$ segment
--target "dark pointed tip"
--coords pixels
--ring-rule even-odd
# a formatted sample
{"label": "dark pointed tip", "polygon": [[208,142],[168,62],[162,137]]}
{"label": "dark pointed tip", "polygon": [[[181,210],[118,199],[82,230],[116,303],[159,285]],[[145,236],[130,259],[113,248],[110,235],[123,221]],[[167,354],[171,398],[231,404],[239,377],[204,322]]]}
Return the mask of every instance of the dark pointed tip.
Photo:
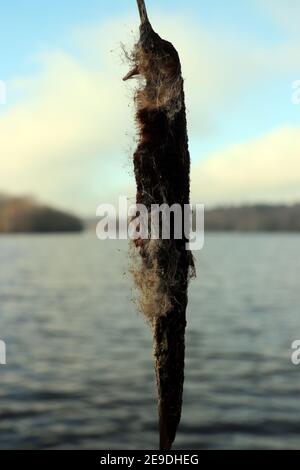
{"label": "dark pointed tip", "polygon": [[135,66],[132,70],[131,69],[128,73],[123,79],[123,81],[126,81],[138,75],[139,75],[139,69],[137,65],[136,68]]}
{"label": "dark pointed tip", "polygon": [[165,436],[160,435],[160,451],[167,451],[172,450],[172,444],[169,439]]}
{"label": "dark pointed tip", "polygon": [[144,0],[137,0],[138,7],[140,16],[141,22],[142,25],[148,22],[149,24],[148,14],[147,16],[147,11],[146,7],[145,2]]}
{"label": "dark pointed tip", "polygon": [[170,436],[170,431],[165,413],[164,412],[163,406],[164,405],[160,404],[159,409],[159,417],[160,439],[160,450],[171,450],[174,440],[174,438]]}

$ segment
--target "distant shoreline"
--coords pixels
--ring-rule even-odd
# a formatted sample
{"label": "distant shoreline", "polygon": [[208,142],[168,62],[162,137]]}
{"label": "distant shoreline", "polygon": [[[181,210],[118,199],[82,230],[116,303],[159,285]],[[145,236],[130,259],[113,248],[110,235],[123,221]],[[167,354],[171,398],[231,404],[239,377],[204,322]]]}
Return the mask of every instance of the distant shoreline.
{"label": "distant shoreline", "polygon": [[[0,196],[0,235],[13,234],[58,234],[79,233],[94,230],[100,219],[92,218],[82,219],[75,215],[47,206],[39,204],[30,198],[22,197],[12,197]],[[285,205],[273,205],[263,204],[222,207],[205,210],[205,232],[218,233],[282,233],[300,233],[300,203],[289,206]]]}
{"label": "distant shoreline", "polygon": [[206,230],[234,232],[265,232],[269,233],[282,232],[300,232],[300,204],[296,204],[291,206],[279,205],[271,205],[262,204],[258,205],[248,205],[236,207],[226,207],[207,210],[205,216],[205,226]]}
{"label": "distant shoreline", "polygon": [[[259,204],[255,205],[250,205],[221,207],[205,210],[205,232],[212,232],[216,233],[220,232],[235,233],[300,233],[300,204],[295,204],[290,206],[284,205],[276,205]],[[94,230],[100,219],[85,219],[85,228],[88,230]]]}
{"label": "distant shoreline", "polygon": [[67,233],[82,232],[84,229],[84,225],[80,218],[74,215],[37,203],[33,199],[24,197],[14,197],[0,196],[0,234],[31,234],[35,233],[39,234],[60,233]]}

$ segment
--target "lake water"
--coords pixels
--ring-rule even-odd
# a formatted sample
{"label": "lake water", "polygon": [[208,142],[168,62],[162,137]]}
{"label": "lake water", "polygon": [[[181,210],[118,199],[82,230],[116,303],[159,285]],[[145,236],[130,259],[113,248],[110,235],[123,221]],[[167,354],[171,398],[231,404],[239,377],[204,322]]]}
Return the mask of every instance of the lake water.
{"label": "lake water", "polygon": [[[143,319],[137,314],[132,300],[131,281],[128,271],[127,242],[99,242],[91,232],[81,235],[0,237],[0,338],[7,343],[7,366],[0,366],[0,448],[43,449],[155,449],[158,441],[151,334]],[[175,449],[297,449],[300,443],[300,368],[291,364],[291,343],[300,337],[299,284],[300,262],[300,236],[279,234],[270,235],[206,234],[205,249],[197,254],[198,278],[191,283],[188,316],[186,375],[183,414]]]}

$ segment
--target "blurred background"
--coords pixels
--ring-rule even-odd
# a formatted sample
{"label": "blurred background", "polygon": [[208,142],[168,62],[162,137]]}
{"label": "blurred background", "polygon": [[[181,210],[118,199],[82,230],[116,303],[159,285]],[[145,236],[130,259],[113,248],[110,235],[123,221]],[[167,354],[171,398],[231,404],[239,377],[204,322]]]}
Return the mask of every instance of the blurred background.
{"label": "blurred background", "polygon": [[[125,85],[121,79],[128,70],[121,44],[129,51],[138,36],[138,15],[135,0],[117,0],[113,2],[81,1],[14,0],[1,6],[0,27],[1,81],[6,83],[6,103],[0,104],[0,337],[7,345],[7,366],[0,366],[0,449],[154,449],[158,443],[151,333],[136,309],[129,270],[128,242],[96,240],[95,213],[100,203],[117,203],[120,194],[134,201],[135,187],[131,159],[136,143],[133,102],[136,81]],[[198,278],[191,283],[188,316],[186,378],[183,415],[175,447],[179,449],[297,449],[300,435],[299,368],[291,363],[292,343],[300,338],[299,294],[300,202],[300,110],[293,85],[300,77],[300,5],[294,0],[216,0],[209,2],[170,0],[147,0],[149,15],[157,31],[175,44],[181,56],[185,82],[192,167],[192,202],[206,205],[206,236],[204,249],[196,254]]]}

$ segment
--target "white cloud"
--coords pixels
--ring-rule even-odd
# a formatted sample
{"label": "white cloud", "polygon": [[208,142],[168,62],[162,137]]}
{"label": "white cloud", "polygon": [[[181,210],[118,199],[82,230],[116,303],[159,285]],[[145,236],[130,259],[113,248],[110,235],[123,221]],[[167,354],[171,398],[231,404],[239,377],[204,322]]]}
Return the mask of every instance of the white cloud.
{"label": "white cloud", "polygon": [[125,142],[126,124],[129,120],[130,114],[119,77],[112,74],[110,70],[104,74],[99,70],[93,70],[70,55],[60,52],[42,58],[42,71],[39,76],[24,80],[19,79],[13,84],[19,89],[23,90],[23,100],[0,116],[0,153],[3,159],[0,176],[0,188],[12,192],[26,192],[35,193],[50,201],[64,205],[72,203],[72,198],[76,198],[76,204],[80,204],[79,197],[80,191],[84,199],[89,189],[94,171],[99,171],[99,188],[103,183],[102,179],[109,166],[110,155],[119,152]]}
{"label": "white cloud", "polygon": [[[39,56],[40,72],[31,77],[20,77],[9,84],[9,90],[14,89],[19,100],[0,115],[0,153],[1,157],[0,190],[15,193],[31,193],[49,202],[85,212],[92,213],[99,202],[112,200],[127,188],[131,188],[130,197],[134,192],[134,184],[129,175],[132,171],[132,166],[128,161],[134,145],[134,126],[131,85],[124,85],[120,78],[128,66],[121,67],[119,40],[130,38],[131,44],[134,37],[131,26],[137,22],[128,18],[74,32],[73,39],[78,51],[71,53],[63,50]],[[248,88],[269,79],[275,72],[295,64],[294,55],[284,47],[271,48],[257,43],[239,43],[230,33],[225,38],[184,17],[167,17],[161,15],[152,19],[159,32],[164,32],[163,36],[174,42],[181,55],[186,86],[190,138],[201,136],[214,129],[227,117],[219,111],[232,106]],[[243,172],[241,160],[239,173],[235,171],[236,181],[231,177],[232,187],[226,182],[226,194],[236,197]],[[205,181],[209,181],[209,177],[216,177],[217,169],[213,171],[214,159],[210,166],[204,167]],[[221,162],[232,159],[231,152],[224,152]],[[212,201],[215,197],[208,186],[206,194]],[[261,158],[268,158],[266,150]]]}
{"label": "white cloud", "polygon": [[282,128],[254,141],[232,147],[224,151],[211,156],[206,160],[193,168],[192,177],[192,197],[194,201],[203,202],[209,205],[228,204],[271,201],[276,202],[284,201],[289,202],[298,201],[300,197],[300,128]]}

